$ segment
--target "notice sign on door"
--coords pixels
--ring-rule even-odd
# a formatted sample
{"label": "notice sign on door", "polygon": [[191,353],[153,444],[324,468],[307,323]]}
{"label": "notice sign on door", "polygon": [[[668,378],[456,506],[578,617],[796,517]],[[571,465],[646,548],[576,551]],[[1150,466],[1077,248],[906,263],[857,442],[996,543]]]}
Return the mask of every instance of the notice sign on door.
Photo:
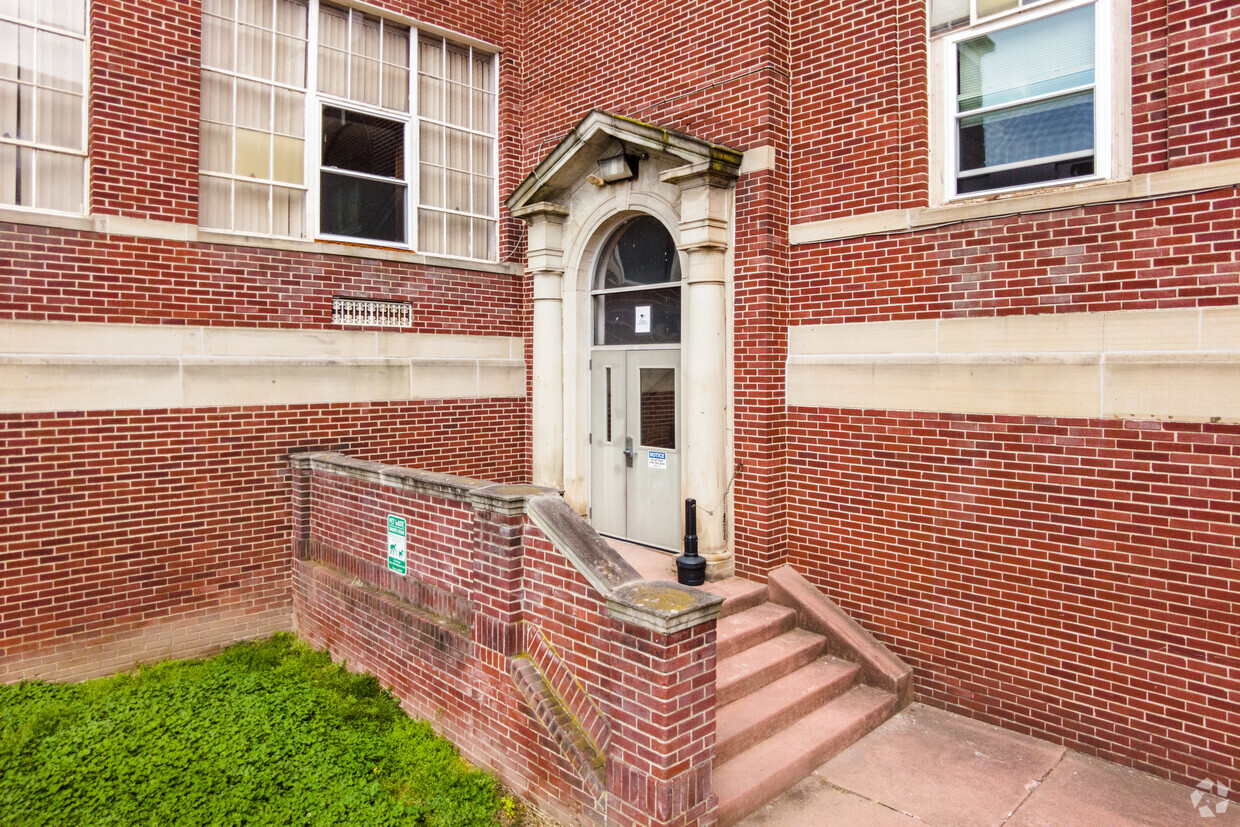
{"label": "notice sign on door", "polygon": [[666,452],[648,451],[648,460],[649,468],[664,470],[667,468],[667,456]]}
{"label": "notice sign on door", "polygon": [[390,570],[402,575],[407,573],[407,549],[406,522],[404,518],[391,515],[387,515],[387,565]]}
{"label": "notice sign on door", "polygon": [[635,333],[651,333],[651,306],[645,306],[637,306],[635,309]]}

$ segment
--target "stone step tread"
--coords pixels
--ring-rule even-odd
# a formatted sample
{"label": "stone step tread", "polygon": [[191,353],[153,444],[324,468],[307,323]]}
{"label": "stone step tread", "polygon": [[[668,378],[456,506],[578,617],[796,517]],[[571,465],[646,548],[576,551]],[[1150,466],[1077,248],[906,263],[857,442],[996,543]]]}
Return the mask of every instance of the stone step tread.
{"label": "stone step tread", "polygon": [[718,710],[716,737],[716,762],[720,764],[784,728],[847,691],[856,683],[861,670],[857,664],[829,656],[823,656],[799,669]]}
{"label": "stone step tread", "polygon": [[790,631],[719,661],[716,674],[716,691],[718,705],[724,706],[792,672],[817,658],[824,652],[826,641],[823,636],[795,627]]}
{"label": "stone step tread", "polygon": [[894,711],[897,699],[893,693],[867,686],[855,686],[843,695],[717,767],[714,774],[714,787],[719,796],[718,825],[728,827],[780,794],[884,721]]}
{"label": "stone step tread", "polygon": [[701,588],[724,597],[724,602],[721,607],[720,619],[725,618],[767,601],[768,597],[768,589],[766,585],[737,577],[731,577],[723,580],[706,582]]}
{"label": "stone step tread", "polygon": [[792,629],[796,624],[796,613],[793,609],[770,602],[766,602],[720,620],[717,629],[717,657],[721,660]]}

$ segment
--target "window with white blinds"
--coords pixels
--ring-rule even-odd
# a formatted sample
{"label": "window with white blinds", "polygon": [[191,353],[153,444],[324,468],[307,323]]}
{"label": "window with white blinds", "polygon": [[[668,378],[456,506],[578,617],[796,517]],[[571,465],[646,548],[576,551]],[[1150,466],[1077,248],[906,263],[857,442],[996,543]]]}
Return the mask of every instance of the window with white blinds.
{"label": "window with white blinds", "polygon": [[306,188],[304,178],[307,24],[306,4],[297,0],[204,0],[200,148],[200,224],[205,227],[257,234],[300,237],[304,232],[304,204]]}
{"label": "window with white blinds", "polygon": [[[265,235],[353,240],[411,248],[421,252],[489,261],[497,256],[496,84],[494,55],[360,10],[312,0],[207,0],[204,27],[201,225],[210,228]],[[243,87],[255,101],[258,84],[267,87],[266,109],[239,109],[235,100]],[[241,48],[243,30],[250,49]]]}
{"label": "window with white blinds", "polygon": [[945,115],[949,164],[945,180],[949,197],[1009,190],[1105,176],[1109,171],[1110,136],[1109,61],[1106,0],[1055,2],[1036,0],[935,0],[931,7],[930,26],[955,27],[942,41],[948,111]]}
{"label": "window with white blinds", "polygon": [[86,145],[86,74],[85,1],[77,0],[0,0],[0,205],[76,214],[84,213]]}

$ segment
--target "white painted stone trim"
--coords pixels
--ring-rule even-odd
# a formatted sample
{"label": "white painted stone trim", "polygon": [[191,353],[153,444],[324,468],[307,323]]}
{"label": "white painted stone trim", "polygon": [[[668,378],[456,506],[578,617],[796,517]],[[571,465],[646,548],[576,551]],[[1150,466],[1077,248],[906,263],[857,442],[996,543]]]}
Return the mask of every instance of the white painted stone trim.
{"label": "white painted stone trim", "polygon": [[286,330],[44,322],[0,321],[0,413],[156,408],[486,398],[520,398],[526,394],[522,338],[327,330]]}
{"label": "white painted stone trim", "polygon": [[787,369],[787,403],[792,406],[863,408],[1005,415],[1240,422],[1240,307],[1129,311],[800,326],[790,327]]}
{"label": "white painted stone trim", "polygon": [[297,252],[316,255],[334,255],[432,267],[519,276],[523,273],[522,265],[515,262],[490,262],[471,259],[460,259],[382,247],[341,242],[300,240],[248,235],[201,229],[195,225],[122,216],[100,215],[82,217],[59,215],[0,206],[0,222],[140,238],[255,248],[284,252]]}
{"label": "white painted stone trim", "polygon": [[1042,190],[1029,194],[997,195],[934,207],[874,212],[819,221],[795,223],[790,226],[790,242],[795,245],[819,243],[863,236],[927,229],[942,225],[968,221],[1181,194],[1231,187],[1240,184],[1240,160],[1229,160],[1182,167],[1153,173],[1135,175],[1125,180],[1084,184]]}

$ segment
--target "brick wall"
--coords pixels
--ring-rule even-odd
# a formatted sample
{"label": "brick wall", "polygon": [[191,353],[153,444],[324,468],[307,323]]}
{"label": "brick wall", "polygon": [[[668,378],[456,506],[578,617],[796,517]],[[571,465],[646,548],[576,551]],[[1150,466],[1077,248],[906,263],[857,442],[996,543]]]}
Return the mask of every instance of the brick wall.
{"label": "brick wall", "polygon": [[1237,549],[1240,544],[1240,427],[798,408],[792,410],[789,434],[791,561],[824,591],[914,667],[918,695],[929,703],[1188,782],[1207,776],[1236,780],[1240,750],[1240,712],[1234,702],[1240,670]]}
{"label": "brick wall", "polygon": [[[513,789],[569,823],[685,825],[713,823],[715,800],[710,787],[714,737],[714,619],[665,635],[611,616],[605,598],[522,512],[525,497],[540,490],[527,486],[504,487],[317,455],[294,464],[292,488],[299,558],[293,570],[297,633],[355,668],[374,672],[412,714],[432,720],[472,761],[494,768]],[[566,756],[556,735],[539,720],[509,674],[511,656],[528,657],[607,767],[604,786],[596,786]],[[383,562],[387,513],[405,517],[409,524],[407,576],[392,575]]]}
{"label": "brick wall", "polygon": [[[284,471],[286,454],[299,450],[344,450],[356,456],[516,482],[527,476],[526,405],[521,398],[471,401],[126,411],[0,416],[0,452],[6,458],[0,480],[0,522],[5,528],[0,576],[0,680],[37,676],[74,679],[117,671],[139,662],[200,653],[235,640],[287,627],[291,614],[288,497]],[[82,650],[96,644],[90,658]]]}

